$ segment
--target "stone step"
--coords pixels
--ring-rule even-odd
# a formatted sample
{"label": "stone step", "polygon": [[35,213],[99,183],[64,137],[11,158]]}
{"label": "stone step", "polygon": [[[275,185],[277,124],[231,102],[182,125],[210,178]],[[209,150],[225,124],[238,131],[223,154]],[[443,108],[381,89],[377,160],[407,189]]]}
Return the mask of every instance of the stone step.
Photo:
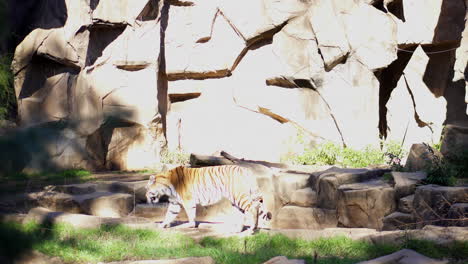
{"label": "stone step", "polygon": [[295,206],[285,206],[279,210],[279,211],[273,219],[272,227],[278,229],[311,229],[315,230],[332,227],[336,227],[338,222],[337,217],[336,210],[331,210],[316,208],[305,207]]}
{"label": "stone step", "polygon": [[333,209],[337,209],[338,193],[338,188],[343,185],[363,182],[380,177],[386,172],[390,171],[386,169],[363,169],[343,168],[333,167],[325,171],[315,175],[310,179],[313,180],[312,185],[313,189],[317,191],[318,199],[317,203],[319,208]]}
{"label": "stone step", "polygon": [[337,208],[338,220],[341,225],[347,227],[360,227],[373,228],[381,230],[383,226],[382,218],[396,210],[395,190],[387,183],[381,180],[377,179],[375,180],[350,184],[345,184],[338,187],[337,192]]}
{"label": "stone step", "polygon": [[31,194],[38,205],[52,210],[71,213],[82,213],[99,216],[108,217],[121,217],[126,216],[133,211],[134,205],[136,202],[134,196],[130,194],[124,193],[100,192],[95,192],[91,193],[74,195],[60,192],[46,191],[48,192],[42,192]]}
{"label": "stone step", "polygon": [[144,181],[123,182],[113,181],[105,181],[93,183],[74,184],[64,185],[59,185],[46,188],[54,188],[51,190],[58,192],[75,195],[88,194],[95,192],[106,192],[121,193],[136,194],[136,199],[140,202],[144,202],[146,199],[145,195],[146,191],[145,187],[148,181],[144,180]]}

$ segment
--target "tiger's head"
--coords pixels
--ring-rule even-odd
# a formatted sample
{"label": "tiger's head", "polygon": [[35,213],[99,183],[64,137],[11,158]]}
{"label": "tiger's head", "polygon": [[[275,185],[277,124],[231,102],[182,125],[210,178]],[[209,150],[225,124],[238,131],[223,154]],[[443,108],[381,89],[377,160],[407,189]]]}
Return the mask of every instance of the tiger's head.
{"label": "tiger's head", "polygon": [[166,174],[151,175],[146,186],[146,196],[148,204],[154,204],[158,203],[163,196],[168,196],[170,201],[174,194],[174,190],[168,176],[168,173],[164,173]]}
{"label": "tiger's head", "polygon": [[258,202],[258,204],[257,205],[259,218],[263,219],[265,221],[270,221],[272,218],[272,213],[268,211],[263,200],[263,198],[261,198]]}

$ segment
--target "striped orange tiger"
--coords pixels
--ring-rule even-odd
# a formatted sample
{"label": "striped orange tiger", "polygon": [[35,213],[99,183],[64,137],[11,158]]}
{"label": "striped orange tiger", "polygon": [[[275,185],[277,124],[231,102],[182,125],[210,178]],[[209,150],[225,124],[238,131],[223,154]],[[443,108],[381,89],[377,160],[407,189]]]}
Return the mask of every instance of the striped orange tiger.
{"label": "striped orange tiger", "polygon": [[251,170],[247,168],[235,165],[218,166],[198,168],[188,168],[180,166],[161,174],[151,176],[146,187],[146,197],[148,203],[157,203],[162,196],[168,196],[169,204],[164,221],[159,226],[165,228],[170,226],[180,212],[182,206],[185,210],[189,220],[188,227],[195,227],[196,205],[199,204],[205,206],[213,204],[221,200],[223,197],[228,199],[232,205],[241,211],[244,215],[244,222],[240,226],[243,230],[247,214],[251,216],[254,224],[250,226],[249,231],[255,230],[258,226],[258,222],[259,218],[269,221],[272,217],[271,213],[267,211],[263,201],[263,197],[257,185],[256,179]]}

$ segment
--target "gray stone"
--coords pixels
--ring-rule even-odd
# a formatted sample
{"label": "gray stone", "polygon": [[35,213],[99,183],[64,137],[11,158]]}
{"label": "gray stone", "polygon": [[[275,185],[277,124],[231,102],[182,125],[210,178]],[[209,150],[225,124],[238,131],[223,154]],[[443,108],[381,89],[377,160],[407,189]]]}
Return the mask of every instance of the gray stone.
{"label": "gray stone", "polygon": [[446,157],[456,157],[461,154],[468,149],[468,127],[449,124],[444,127],[442,140],[441,145],[441,153]]}
{"label": "gray stone", "polygon": [[443,261],[432,259],[420,254],[415,251],[408,249],[403,249],[399,251],[386,256],[380,257],[372,260],[360,262],[357,264],[386,264],[390,263],[401,264],[444,264],[449,262],[447,261]]}
{"label": "gray stone", "polygon": [[339,223],[347,227],[363,227],[381,229],[383,225],[383,218],[387,215],[393,212],[396,208],[395,192],[393,188],[386,183],[380,180],[371,180],[373,181],[343,185],[338,188],[338,199],[337,210]]}
{"label": "gray stone", "polygon": [[111,225],[137,223],[150,223],[147,219],[135,217],[115,218],[104,217],[94,216],[82,214],[75,214],[71,213],[61,212],[52,211],[46,208],[41,207],[37,207],[30,210],[26,216],[23,220],[23,224],[31,221],[35,221],[42,224],[46,223],[53,224],[60,223],[64,223],[80,228],[96,228],[105,225]]}
{"label": "gray stone", "polygon": [[208,256],[206,257],[193,257],[174,259],[167,259],[151,260],[129,261],[109,262],[105,264],[190,264],[194,263],[201,264],[214,264],[216,263],[214,259]]}
{"label": "gray stone", "polygon": [[280,172],[274,174],[275,195],[279,197],[283,202],[285,204],[290,203],[293,195],[296,190],[302,189],[308,186],[310,177],[310,174],[304,173]]}
{"label": "gray stone", "polygon": [[426,144],[413,144],[411,147],[405,166],[405,169],[409,171],[424,171],[436,164],[442,159],[442,155],[440,152]]}
{"label": "gray stone", "polygon": [[395,212],[391,214],[386,216],[383,220],[383,225],[382,230],[395,230],[399,229],[403,230],[414,229],[416,228],[416,218],[411,214],[403,213],[399,212]]}
{"label": "gray stone", "polygon": [[296,206],[285,206],[279,210],[277,214],[273,218],[273,224],[272,224],[274,228],[289,229],[320,229],[328,227],[337,227],[337,218],[335,210],[331,210],[316,208],[308,208]]}
{"label": "gray stone", "polygon": [[391,173],[395,183],[395,194],[397,199],[414,193],[414,191],[417,185],[418,184],[427,177],[427,173],[421,171],[419,172],[410,173],[406,172],[394,172],[396,171],[392,172]]}
{"label": "gray stone", "polygon": [[130,194],[118,193],[105,193],[97,192],[89,195],[77,196],[74,198],[79,201],[83,212],[87,214],[98,216],[107,217],[117,217],[115,218],[126,216],[133,211],[135,203],[134,196]]}
{"label": "gray stone", "polygon": [[415,194],[400,198],[398,204],[398,210],[404,213],[412,213],[414,209],[413,210],[413,205],[414,195]]}
{"label": "gray stone", "polygon": [[293,192],[291,198],[291,204],[300,206],[309,207],[316,205],[317,201],[317,193],[311,188],[303,188],[305,189],[300,189]]}
{"label": "gray stone", "polygon": [[368,180],[382,175],[386,171],[377,169],[346,169],[333,167],[323,172],[317,174],[312,178],[310,179],[314,181],[313,183],[318,193],[318,203],[319,207],[323,208],[332,209],[336,209],[338,197],[338,193],[337,191],[340,186],[344,184],[349,184]]}

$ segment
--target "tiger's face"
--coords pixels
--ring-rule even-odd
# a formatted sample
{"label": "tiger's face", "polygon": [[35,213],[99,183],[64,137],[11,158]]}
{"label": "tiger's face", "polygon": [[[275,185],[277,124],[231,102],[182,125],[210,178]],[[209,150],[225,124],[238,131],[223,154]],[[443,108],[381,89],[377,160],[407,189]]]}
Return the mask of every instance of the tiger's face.
{"label": "tiger's face", "polygon": [[146,193],[147,203],[150,204],[154,204],[159,203],[162,197],[165,196],[169,196],[169,198],[172,194],[171,187],[170,189],[170,184],[166,179],[165,175],[152,175],[149,180],[146,186]]}

